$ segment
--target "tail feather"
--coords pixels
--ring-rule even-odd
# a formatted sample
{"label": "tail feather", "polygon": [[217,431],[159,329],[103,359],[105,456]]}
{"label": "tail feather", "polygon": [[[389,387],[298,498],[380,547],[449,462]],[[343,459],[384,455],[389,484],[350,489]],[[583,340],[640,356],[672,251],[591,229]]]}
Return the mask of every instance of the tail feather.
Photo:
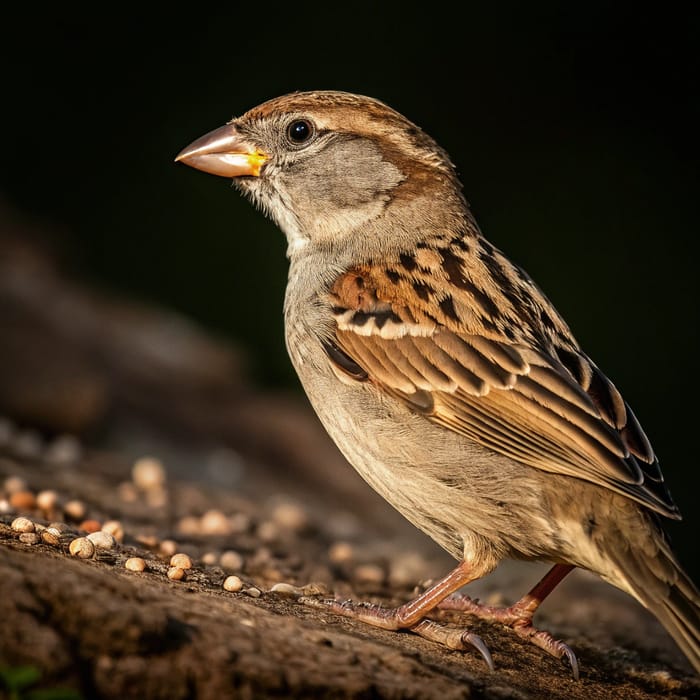
{"label": "tail feather", "polygon": [[659,548],[653,557],[647,552],[636,556],[628,549],[624,559],[618,558],[617,563],[624,576],[624,587],[629,591],[648,609],[654,614],[670,635],[698,673],[700,673],[700,592],[688,575],[681,566],[665,540],[658,542]]}

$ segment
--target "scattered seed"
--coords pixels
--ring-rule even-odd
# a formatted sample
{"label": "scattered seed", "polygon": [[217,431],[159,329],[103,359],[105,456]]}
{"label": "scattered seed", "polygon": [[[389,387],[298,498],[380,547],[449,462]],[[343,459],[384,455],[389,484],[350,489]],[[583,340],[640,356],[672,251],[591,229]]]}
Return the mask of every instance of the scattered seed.
{"label": "scattered seed", "polygon": [[385,575],[384,570],[380,566],[373,564],[363,564],[356,567],[353,573],[355,580],[365,583],[378,584],[383,583],[385,579]]}
{"label": "scattered seed", "polygon": [[69,531],[73,531],[71,527],[65,523],[60,521],[55,521],[57,522],[52,522],[46,527],[55,529],[62,533]]}
{"label": "scattered seed", "polygon": [[56,508],[58,501],[58,495],[56,491],[50,490],[41,490],[36,497],[36,504],[38,508],[45,512],[51,511]]}
{"label": "scattered seed", "polygon": [[35,526],[34,522],[29,519],[25,517],[18,517],[13,520],[11,524],[11,528],[16,531],[22,533],[33,533],[35,530]]}
{"label": "scattered seed", "polygon": [[290,530],[298,532],[303,530],[309,525],[309,519],[305,510],[295,503],[289,502],[282,502],[275,507],[272,513],[272,519],[282,530]]}
{"label": "scattered seed", "polygon": [[124,536],[124,530],[122,525],[120,521],[116,520],[111,520],[105,522],[102,526],[102,531],[106,532],[112,535],[116,541],[120,543],[123,542]]}
{"label": "scattered seed", "polygon": [[231,571],[239,571],[242,569],[244,561],[242,556],[238,552],[231,550],[227,550],[222,553],[219,559],[220,566],[226,570]]}
{"label": "scattered seed", "polygon": [[95,545],[86,537],[78,537],[70,542],[69,549],[71,555],[81,558],[90,558],[94,556],[95,552]]}
{"label": "scattered seed", "polygon": [[231,525],[226,515],[222,512],[218,510],[208,510],[201,518],[199,524],[200,529],[203,534],[214,535],[226,535],[231,533]]}
{"label": "scattered seed", "polygon": [[212,566],[217,564],[218,560],[218,555],[214,552],[207,552],[202,555],[201,560],[204,565],[208,566]]}
{"label": "scattered seed", "polygon": [[232,575],[226,578],[223,583],[223,588],[227,591],[233,592],[237,592],[241,590],[243,586],[242,580],[238,576]]}
{"label": "scattered seed", "polygon": [[165,485],[166,479],[166,471],[161,461],[154,457],[142,457],[135,462],[132,468],[132,479],[137,488],[144,491],[161,488]]}
{"label": "scattered seed", "polygon": [[110,533],[100,530],[87,534],[87,539],[92,542],[96,549],[109,550],[114,549],[117,545],[116,539]]}
{"label": "scattered seed", "polygon": [[23,490],[21,491],[17,491],[11,494],[9,500],[10,506],[18,510],[33,510],[36,506],[36,497],[30,490]]}
{"label": "scattered seed", "polygon": [[78,500],[71,500],[64,504],[63,509],[65,515],[75,521],[80,521],[85,517],[86,507],[82,501]]}
{"label": "scattered seed", "polygon": [[159,547],[160,543],[158,539],[155,535],[151,534],[140,533],[135,535],[135,540],[140,544],[147,548],[152,549]]}
{"label": "scattered seed", "polygon": [[173,567],[171,566],[168,570],[167,575],[169,579],[174,580],[180,580],[184,579],[185,575],[185,570],[179,567]]}
{"label": "scattered seed", "polygon": [[257,532],[258,537],[264,542],[269,543],[273,542],[279,538],[280,533],[278,525],[272,521],[263,521],[258,525]]}
{"label": "scattered seed", "polygon": [[35,532],[24,532],[19,535],[19,539],[22,543],[33,545],[38,543],[41,539],[39,534]]}
{"label": "scattered seed", "polygon": [[179,533],[186,535],[195,535],[200,533],[200,520],[197,516],[185,516],[178,521],[176,528]]}
{"label": "scattered seed", "polygon": [[90,533],[94,533],[101,530],[102,526],[100,522],[91,518],[80,523],[79,528],[81,530]]}
{"label": "scattered seed", "polygon": [[300,588],[289,583],[284,582],[280,582],[275,584],[270,588],[270,592],[292,597],[298,597],[303,595],[303,590]]}
{"label": "scattered seed", "polygon": [[248,588],[243,590],[243,593],[249,596],[255,598],[259,598],[261,595],[261,590],[255,587],[250,587]]}
{"label": "scattered seed", "polygon": [[353,546],[346,542],[341,541],[333,544],[329,549],[328,555],[331,562],[335,564],[342,564],[351,561],[355,558],[355,552]]}
{"label": "scattered seed", "polygon": [[10,501],[5,498],[0,498],[0,514],[7,513],[8,513],[12,510],[13,510],[9,502]]}
{"label": "scattered seed", "polygon": [[173,555],[170,560],[170,566],[179,568],[184,569],[190,569],[192,566],[192,561],[188,555],[180,552]]}
{"label": "scattered seed", "polygon": [[59,546],[61,543],[61,533],[57,528],[48,527],[41,532],[41,538],[43,542],[49,545],[54,546]]}
{"label": "scattered seed", "polygon": [[143,572],[146,568],[146,564],[145,560],[139,557],[132,557],[127,559],[125,563],[125,568],[131,571],[139,572]]}
{"label": "scattered seed", "polygon": [[169,539],[165,539],[160,542],[159,548],[162,554],[168,556],[172,556],[177,552],[178,548],[177,543],[173,540]]}
{"label": "scattered seed", "polygon": [[5,479],[3,486],[5,492],[10,495],[16,492],[28,490],[28,485],[26,481],[22,478],[18,476],[10,476]]}

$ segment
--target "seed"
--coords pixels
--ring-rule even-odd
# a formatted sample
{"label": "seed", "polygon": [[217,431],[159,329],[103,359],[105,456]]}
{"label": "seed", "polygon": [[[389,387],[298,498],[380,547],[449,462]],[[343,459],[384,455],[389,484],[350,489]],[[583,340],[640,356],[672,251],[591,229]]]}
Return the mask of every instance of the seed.
{"label": "seed", "polygon": [[8,495],[20,491],[24,491],[28,490],[28,486],[26,481],[22,478],[18,476],[10,476],[5,479],[3,486],[4,490]]}
{"label": "seed", "polygon": [[159,459],[147,456],[136,460],[132,468],[132,479],[136,487],[144,491],[148,491],[154,489],[159,489],[163,487],[166,481],[166,472],[162,463]]}
{"label": "seed", "polygon": [[49,527],[41,532],[41,538],[43,542],[49,545],[54,546],[59,546],[61,542],[61,532],[55,528]]}
{"label": "seed", "polygon": [[340,541],[333,544],[330,548],[328,554],[330,561],[335,564],[342,564],[351,561],[355,556],[354,548],[350,543]]}
{"label": "seed", "polygon": [[223,588],[227,591],[233,592],[237,592],[241,590],[243,586],[241,579],[237,576],[233,575],[226,578],[223,583]]}
{"label": "seed", "polygon": [[309,522],[308,516],[305,510],[295,503],[289,502],[282,502],[275,507],[272,513],[272,518],[277,525],[283,529],[295,531],[300,531],[304,529],[308,526]]}
{"label": "seed", "polygon": [[275,584],[271,587],[270,592],[292,597],[298,597],[303,595],[303,590],[300,588],[289,583],[284,582],[280,582]]}
{"label": "seed", "polygon": [[92,519],[88,519],[80,523],[79,528],[81,530],[89,533],[93,533],[101,530],[101,524],[99,521]]}
{"label": "seed", "polygon": [[280,533],[278,525],[272,521],[263,521],[258,526],[257,531],[258,537],[264,542],[269,543],[278,539]]}
{"label": "seed", "polygon": [[168,578],[172,580],[182,580],[185,576],[185,570],[179,567],[169,567],[167,574]]}
{"label": "seed", "polygon": [[169,539],[165,539],[160,542],[159,548],[162,554],[173,556],[177,551],[178,547],[177,543],[173,540]]}
{"label": "seed", "polygon": [[178,522],[176,527],[178,532],[184,535],[195,535],[200,533],[200,520],[197,516],[183,516]]}
{"label": "seed", "polygon": [[209,510],[200,518],[200,528],[202,533],[212,535],[229,535],[232,529],[229,521],[225,514],[218,510]]}
{"label": "seed", "polygon": [[40,535],[35,532],[24,532],[19,535],[19,540],[23,543],[32,545],[37,544],[40,540]]}
{"label": "seed", "polygon": [[86,509],[85,504],[79,500],[71,500],[64,504],[63,509],[65,515],[75,521],[80,521],[85,517]]}
{"label": "seed", "polygon": [[58,494],[52,490],[41,490],[36,497],[36,504],[38,508],[45,512],[53,510],[56,506],[58,502]]}
{"label": "seed", "polygon": [[120,521],[115,520],[111,520],[105,522],[102,526],[102,531],[106,532],[112,535],[117,542],[123,542],[124,536],[124,532],[123,527]]}
{"label": "seed", "polygon": [[95,552],[95,545],[86,537],[78,537],[70,542],[69,549],[71,555],[81,558],[91,558]]}
{"label": "seed", "polygon": [[385,578],[384,570],[380,566],[373,564],[364,564],[356,567],[354,571],[354,578],[359,581],[366,583],[379,584],[384,582]]}
{"label": "seed", "polygon": [[258,588],[254,587],[250,587],[242,591],[247,595],[251,597],[256,598],[257,598],[261,596],[261,592]]}
{"label": "seed", "polygon": [[35,532],[35,526],[34,522],[29,519],[25,517],[17,517],[12,521],[11,526],[12,529],[18,532],[25,533]]}
{"label": "seed", "polygon": [[218,559],[218,555],[214,552],[206,552],[201,556],[201,560],[204,565],[208,566],[212,566],[217,564]]}
{"label": "seed", "polygon": [[183,553],[176,553],[171,557],[170,562],[170,566],[179,568],[184,569],[190,569],[192,566],[192,562],[189,556]]}
{"label": "seed", "polygon": [[238,552],[231,550],[227,550],[220,555],[219,563],[225,570],[234,571],[239,571],[242,569],[244,561],[242,556]]}
{"label": "seed", "polygon": [[140,544],[145,547],[150,549],[154,549],[160,545],[159,541],[157,537],[152,534],[141,533],[135,535],[134,539]]}
{"label": "seed", "polygon": [[100,530],[87,534],[87,539],[92,542],[96,549],[110,550],[116,547],[117,543],[114,537],[110,533]]}
{"label": "seed", "polygon": [[139,557],[132,557],[127,559],[125,563],[125,568],[131,571],[139,572],[143,572],[146,568],[146,564],[145,560]]}
{"label": "seed", "polygon": [[18,510],[32,510],[36,505],[36,497],[30,490],[23,490],[21,491],[17,491],[11,494],[9,500],[11,507],[12,507]]}

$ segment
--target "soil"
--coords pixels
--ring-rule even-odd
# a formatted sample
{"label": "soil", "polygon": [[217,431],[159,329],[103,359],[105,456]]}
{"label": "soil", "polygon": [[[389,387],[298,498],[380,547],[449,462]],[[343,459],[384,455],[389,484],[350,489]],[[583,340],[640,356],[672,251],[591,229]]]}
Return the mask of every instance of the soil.
{"label": "soil", "polygon": [[[492,673],[476,651],[451,651],[410,633],[385,631],[334,615],[312,603],[330,595],[392,606],[405,602],[456,564],[435,545],[416,531],[367,487],[334,449],[301,395],[264,391],[247,380],[243,355],[174,313],[103,295],[67,277],[24,229],[6,218],[0,241],[0,545],[0,697],[91,698],[574,698],[700,698],[700,682],[659,624],[630,598],[583,572],[575,572],[552,594],[535,621],[573,647],[581,665],[581,680],[573,681],[570,668],[499,626],[443,615],[443,623],[470,627],[491,649],[496,668]],[[492,604],[513,602],[538,580],[545,569],[533,564],[506,564],[467,590]],[[84,560],[70,553],[71,542],[110,521],[117,541]],[[179,580],[168,577],[171,555],[186,552],[192,563]],[[11,525],[19,515],[32,520],[34,532],[21,532]],[[143,572],[128,570],[125,563],[134,556],[145,560]],[[27,666],[41,677],[18,681]],[[238,576],[233,592],[222,585],[229,576]]]}

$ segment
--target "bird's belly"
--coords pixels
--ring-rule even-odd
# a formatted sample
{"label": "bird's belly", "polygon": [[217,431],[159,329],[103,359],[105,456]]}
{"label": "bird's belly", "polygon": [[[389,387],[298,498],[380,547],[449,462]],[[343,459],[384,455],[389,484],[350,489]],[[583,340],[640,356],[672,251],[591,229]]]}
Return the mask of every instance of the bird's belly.
{"label": "bird's belly", "polygon": [[390,397],[385,396],[366,383],[343,384],[329,371],[327,375],[307,365],[296,368],[310,401],[327,431],[346,458],[368,483],[411,522],[426,533],[457,559],[476,557],[490,570],[504,557],[537,558],[542,556],[551,537],[551,520],[547,516],[541,473],[495,453],[454,432],[437,425]]}

